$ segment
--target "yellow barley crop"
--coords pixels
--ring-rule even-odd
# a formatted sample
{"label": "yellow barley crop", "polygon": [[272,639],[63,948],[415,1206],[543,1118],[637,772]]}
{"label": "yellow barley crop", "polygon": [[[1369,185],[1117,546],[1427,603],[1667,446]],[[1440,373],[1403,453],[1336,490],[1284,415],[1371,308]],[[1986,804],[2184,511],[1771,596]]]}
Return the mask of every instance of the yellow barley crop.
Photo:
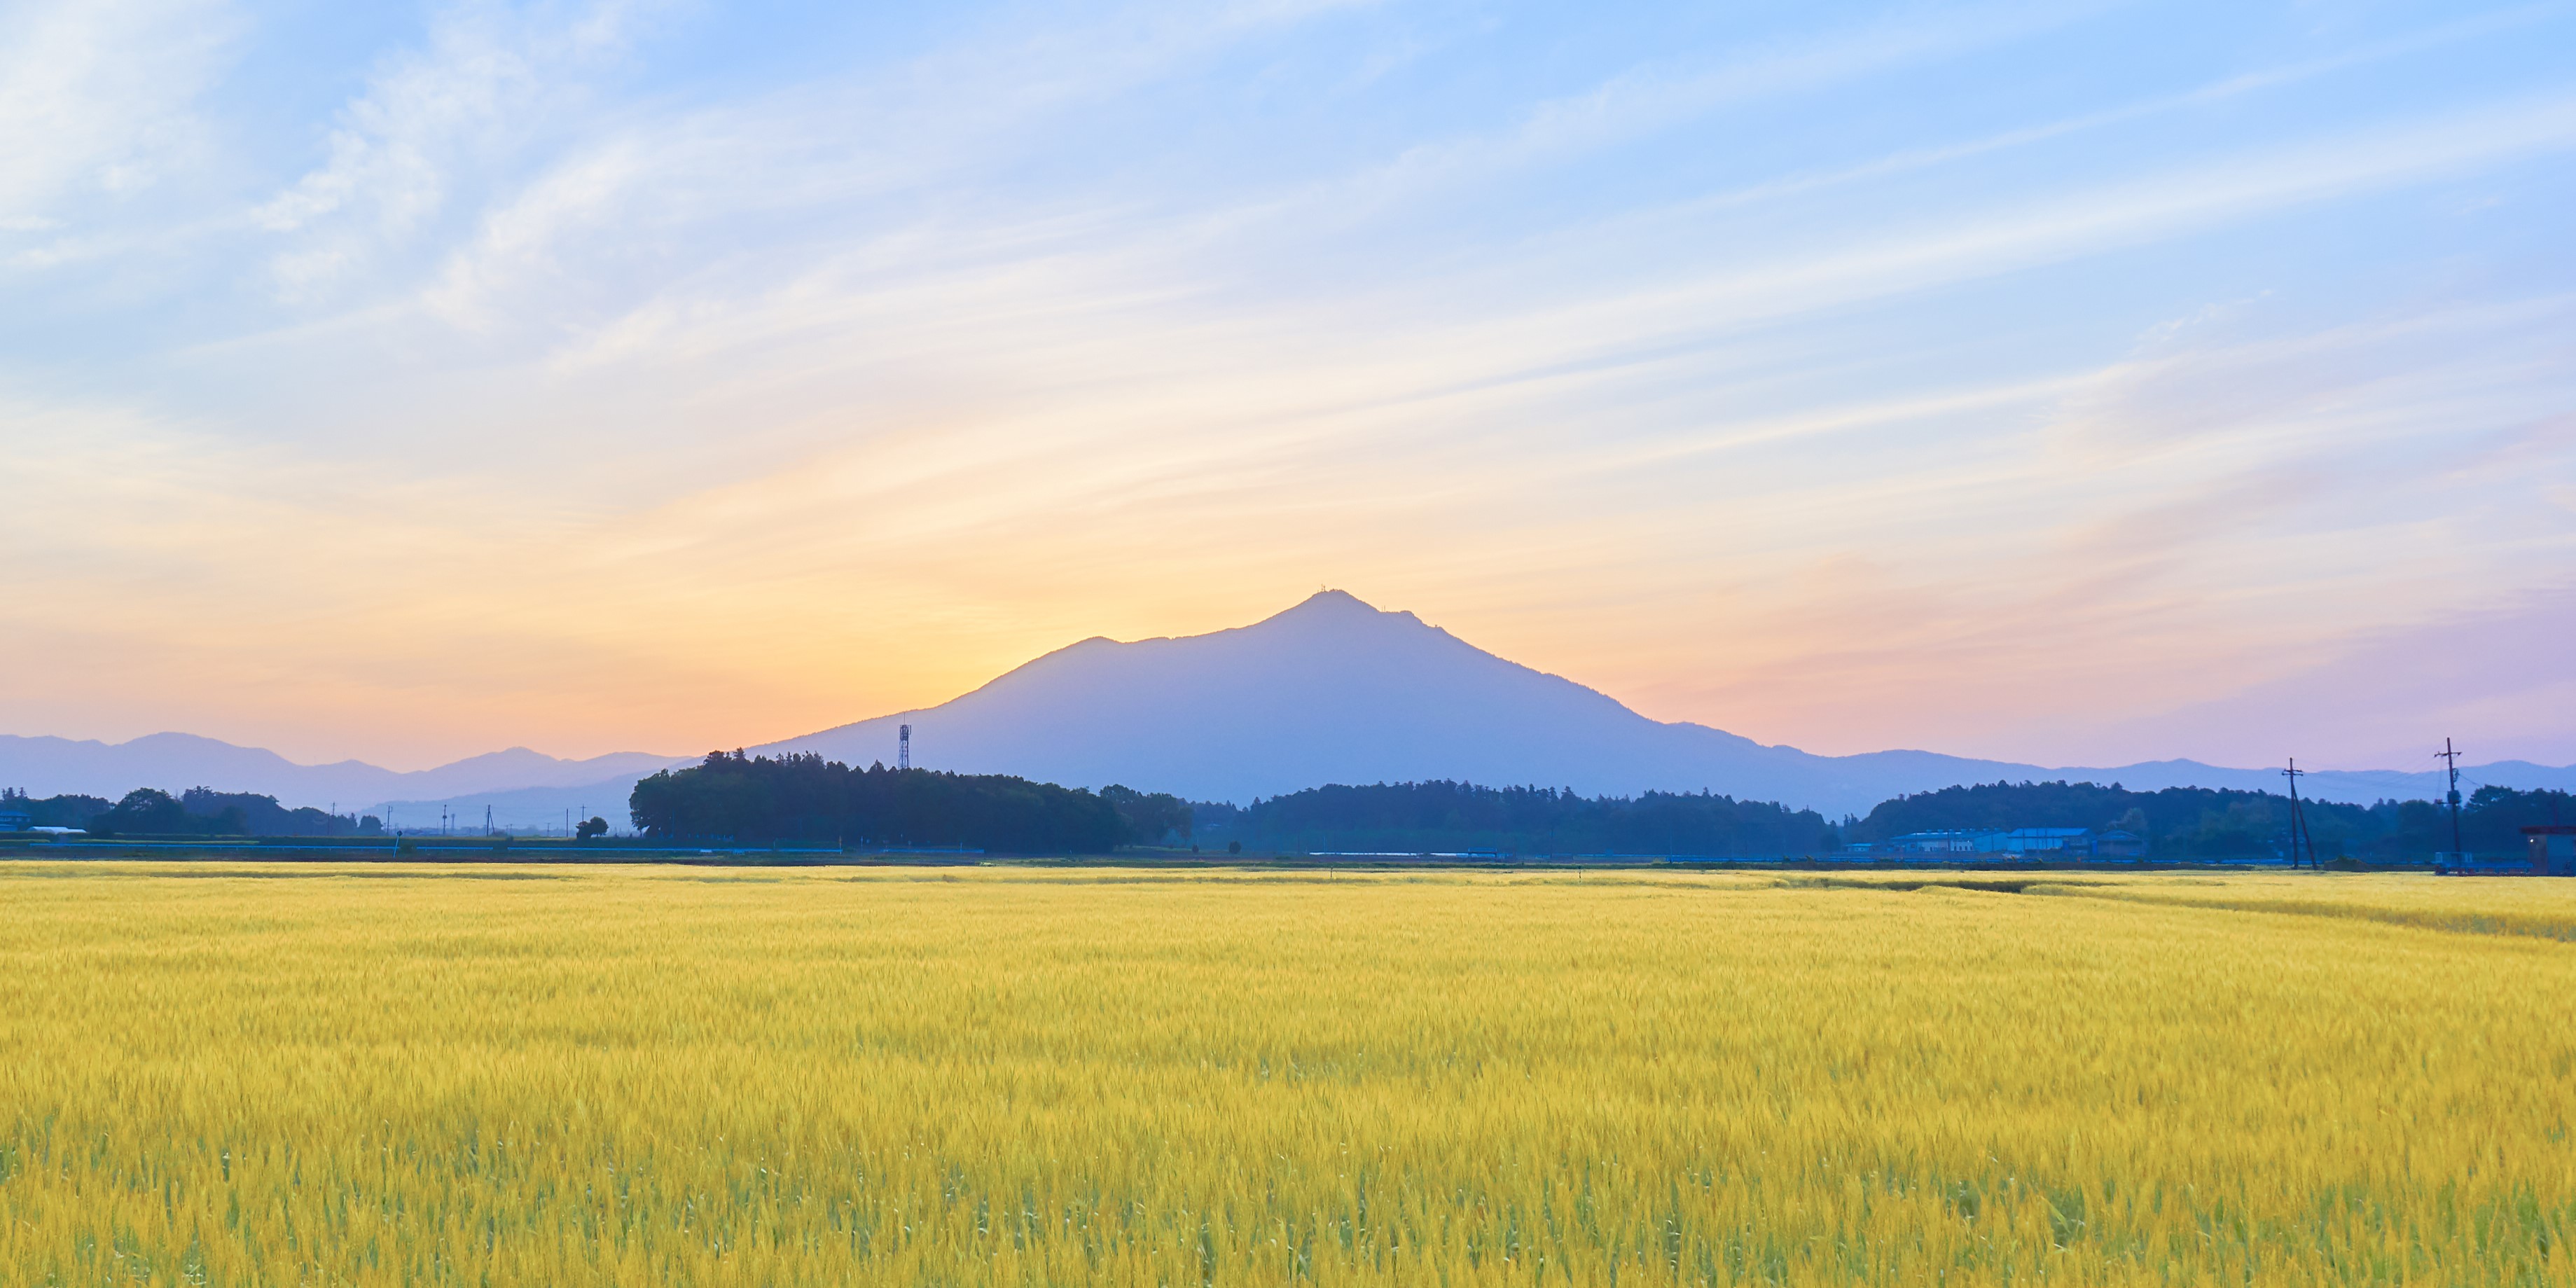
{"label": "yellow barley crop", "polygon": [[2016,891],[1761,876],[1201,875],[1073,872],[244,869],[0,865],[0,1284],[829,1284],[2576,1283],[2576,890],[2566,883],[2357,876],[2062,879]]}

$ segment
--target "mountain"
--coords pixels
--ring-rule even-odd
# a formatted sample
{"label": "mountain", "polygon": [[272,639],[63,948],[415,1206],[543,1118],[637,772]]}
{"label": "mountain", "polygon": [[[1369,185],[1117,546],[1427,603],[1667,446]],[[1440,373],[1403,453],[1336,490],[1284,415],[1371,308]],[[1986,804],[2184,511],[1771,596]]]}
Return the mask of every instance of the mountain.
{"label": "mountain", "polygon": [[[854,764],[895,760],[898,726],[911,723],[916,766],[1003,773],[1091,788],[1114,782],[1206,800],[1244,801],[1322,784],[1434,779],[1570,787],[1585,795],[1702,790],[1840,813],[1862,813],[1893,795],[1967,783],[2069,777],[2149,789],[2182,785],[2279,789],[2278,774],[2173,761],[2112,768],[2054,768],[1902,750],[1832,758],[1760,743],[1699,724],[1656,722],[1585,686],[1496,657],[1404,612],[1383,612],[1342,591],[1327,591],[1258,624],[1209,634],[1122,643],[1096,637],[1043,656],[951,702],[847,725],[757,749],[763,753],[812,752]],[[2415,775],[2316,773],[2307,788],[2333,800],[2433,794]],[[2576,771],[2528,767],[2548,783],[2480,776],[2518,786],[2576,784]]]}
{"label": "mountain", "polygon": [[275,796],[287,807],[339,805],[344,812],[375,808],[392,799],[433,799],[534,787],[575,786],[623,776],[627,781],[673,762],[670,757],[641,753],[617,753],[580,760],[560,759],[520,747],[472,757],[428,770],[399,772],[353,760],[321,765],[301,765],[270,751],[182,733],[158,733],[123,743],[0,735],[0,783],[39,797],[74,792],[115,799],[135,787],[152,786],[176,792],[194,786]]}
{"label": "mountain", "polygon": [[[1036,659],[957,699],[755,748],[758,753],[813,752],[852,764],[895,761],[898,725],[914,725],[914,763],[932,768],[1004,773],[1094,789],[1113,782],[1203,800],[1247,801],[1329,783],[1451,779],[1487,784],[1571,787],[1586,796],[1705,790],[1843,815],[1901,794],[1977,782],[2067,779],[2153,790],[2174,785],[2280,791],[2277,770],[2216,767],[2180,759],[2112,767],[2047,767],[1903,750],[1835,757],[1768,745],[1698,724],[1654,722],[1593,689],[1489,654],[1405,612],[1382,612],[1343,592],[1327,591],[1251,627],[1125,643],[1094,637]],[[0,782],[41,796],[73,790],[112,798],[140,785],[270,793],[286,804],[391,810],[390,822],[419,829],[447,810],[478,826],[487,806],[503,826],[560,826],[567,810],[601,814],[620,827],[635,779],[680,760],[632,752],[572,762],[517,748],[408,774],[359,763],[300,766],[270,752],[182,734],[159,734],[122,744],[0,736]],[[2303,791],[2337,802],[2438,797],[2447,788],[2439,772],[2318,771],[2303,780]],[[2576,769],[2506,762],[2463,769],[2464,784],[2576,789]]]}

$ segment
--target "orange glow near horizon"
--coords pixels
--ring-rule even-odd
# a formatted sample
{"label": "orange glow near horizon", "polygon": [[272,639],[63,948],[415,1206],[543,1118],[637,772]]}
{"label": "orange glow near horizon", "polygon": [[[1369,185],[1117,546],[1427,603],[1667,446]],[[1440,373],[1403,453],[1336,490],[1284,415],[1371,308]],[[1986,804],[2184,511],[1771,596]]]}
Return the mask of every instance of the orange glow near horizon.
{"label": "orange glow near horizon", "polygon": [[2561,226],[2576,99],[2545,49],[2576,47],[2576,15],[2534,8],[2293,23],[2255,13],[2016,8],[1526,14],[1483,31],[1399,5],[1170,6],[994,15],[499,5],[356,17],[334,40],[188,0],[173,9],[42,4],[0,19],[0,117],[39,122],[0,177],[1,733],[121,740],[164,730],[408,770],[517,744],[564,756],[742,747],[946,700],[1077,639],[1196,634],[1259,621],[1328,583],[1668,719],[1832,754],[1908,747],[2058,766],[2164,759],[2412,768],[2447,734],[2490,757],[2575,762],[2576,270]]}

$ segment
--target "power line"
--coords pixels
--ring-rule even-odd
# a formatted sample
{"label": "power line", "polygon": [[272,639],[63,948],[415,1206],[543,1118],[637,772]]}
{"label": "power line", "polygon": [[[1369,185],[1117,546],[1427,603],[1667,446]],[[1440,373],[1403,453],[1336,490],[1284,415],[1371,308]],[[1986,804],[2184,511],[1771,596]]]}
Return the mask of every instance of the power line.
{"label": "power line", "polygon": [[2304,837],[2309,867],[2321,870],[2315,851],[2312,828],[2307,827],[2296,785],[2297,778],[2309,772],[2297,769],[2294,757],[2289,759],[2287,768],[2282,771],[2289,781],[2289,793],[2291,805],[2289,855],[2292,867],[2298,866],[2301,843]]}
{"label": "power line", "polygon": [[2452,745],[2452,740],[2446,736],[2444,750],[2434,755],[2445,760],[2448,768],[2449,786],[2447,801],[2452,815],[2453,846],[2452,857],[2453,863],[2465,863],[2465,857],[2462,853],[2461,822],[2461,795],[2458,789],[2460,774],[2456,763],[2460,753]]}

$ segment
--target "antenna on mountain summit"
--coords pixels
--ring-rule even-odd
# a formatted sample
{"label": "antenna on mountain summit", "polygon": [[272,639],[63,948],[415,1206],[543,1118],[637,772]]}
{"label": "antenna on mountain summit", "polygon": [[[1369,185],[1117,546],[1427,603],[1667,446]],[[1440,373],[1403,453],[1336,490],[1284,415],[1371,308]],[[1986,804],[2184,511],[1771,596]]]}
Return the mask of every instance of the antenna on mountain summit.
{"label": "antenna on mountain summit", "polygon": [[899,725],[898,770],[906,770],[910,768],[909,748],[911,732],[911,727],[908,723]]}

